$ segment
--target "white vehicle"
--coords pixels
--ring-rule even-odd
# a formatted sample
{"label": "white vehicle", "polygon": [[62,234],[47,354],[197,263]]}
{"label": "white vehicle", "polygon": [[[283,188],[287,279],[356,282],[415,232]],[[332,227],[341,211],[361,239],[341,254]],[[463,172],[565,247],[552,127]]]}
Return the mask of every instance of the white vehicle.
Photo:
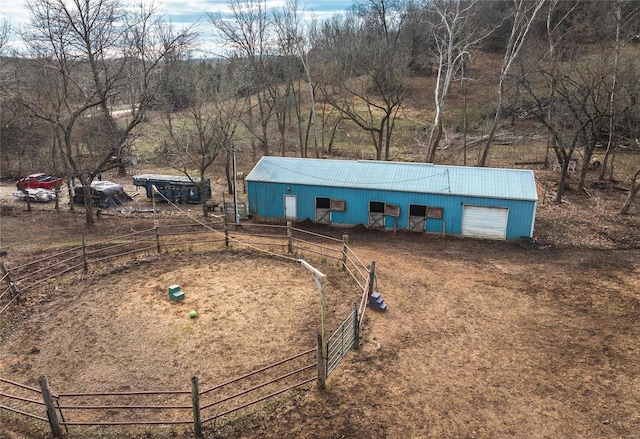
{"label": "white vehicle", "polygon": [[56,195],[55,191],[46,189],[39,188],[37,189],[27,188],[20,191],[14,192],[13,195],[19,198],[25,202],[28,197],[31,202],[50,202],[56,199]]}

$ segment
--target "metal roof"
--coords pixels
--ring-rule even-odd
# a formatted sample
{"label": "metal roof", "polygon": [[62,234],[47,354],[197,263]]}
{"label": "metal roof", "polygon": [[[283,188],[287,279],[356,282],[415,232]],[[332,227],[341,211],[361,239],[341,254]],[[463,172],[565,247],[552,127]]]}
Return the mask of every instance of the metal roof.
{"label": "metal roof", "polygon": [[246,178],[247,181],[320,186],[370,189],[422,193],[443,194],[534,201],[538,199],[533,171],[496,168],[450,166],[424,163],[354,160],[313,159],[263,156]]}

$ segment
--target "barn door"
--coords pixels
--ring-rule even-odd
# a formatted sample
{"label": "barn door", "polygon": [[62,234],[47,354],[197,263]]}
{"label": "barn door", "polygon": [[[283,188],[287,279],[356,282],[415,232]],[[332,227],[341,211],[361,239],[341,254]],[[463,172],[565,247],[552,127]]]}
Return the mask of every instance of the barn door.
{"label": "barn door", "polygon": [[384,211],[385,207],[385,202],[379,202],[371,201],[369,208],[369,216],[368,227],[373,228],[384,228],[385,224],[385,215]]}
{"label": "barn door", "polygon": [[508,208],[503,208],[472,206],[465,205],[463,209],[462,226],[462,235],[476,237],[492,239],[506,239],[506,235],[508,219]]}
{"label": "barn door", "polygon": [[423,205],[410,205],[409,209],[408,230],[416,232],[424,232],[426,228],[426,213],[427,207]]}
{"label": "barn door", "polygon": [[331,223],[331,202],[330,198],[318,197],[317,196],[315,206],[315,221],[318,223],[328,224]]}
{"label": "barn door", "polygon": [[292,195],[284,195],[284,208],[285,212],[284,212],[286,220],[296,220],[297,218],[296,196]]}

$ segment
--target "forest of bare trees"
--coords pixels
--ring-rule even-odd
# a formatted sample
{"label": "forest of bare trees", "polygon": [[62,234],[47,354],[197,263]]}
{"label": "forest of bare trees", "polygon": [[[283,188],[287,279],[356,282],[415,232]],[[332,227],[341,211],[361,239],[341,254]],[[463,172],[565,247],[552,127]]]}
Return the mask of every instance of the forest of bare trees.
{"label": "forest of bare trees", "polygon": [[[407,82],[420,77],[433,77],[435,85],[423,105],[429,116],[414,123],[426,127],[426,141],[422,161],[440,162],[440,142],[448,130],[449,96],[453,82],[461,83],[465,96],[473,96],[475,63],[488,53],[502,57],[492,107],[483,116],[489,122],[475,166],[490,166],[490,153],[500,123],[527,113],[547,135],[551,161],[560,163],[563,171],[557,197],[560,202],[569,161],[579,149],[587,163],[596,149],[604,151],[599,176],[602,181],[612,175],[617,148],[637,148],[640,135],[640,61],[640,1],[524,0],[356,0],[348,10],[323,22],[306,18],[301,1],[290,0],[282,7],[268,8],[265,0],[228,0],[229,14],[209,14],[205,25],[216,37],[216,49],[206,48],[196,29],[175,29],[160,13],[144,4],[130,10],[117,0],[28,0],[30,23],[19,29],[0,24],[1,176],[16,177],[35,168],[69,179],[73,176],[87,187],[99,173],[114,167],[126,168],[145,125],[155,120],[163,133],[154,149],[155,159],[201,181],[216,160],[223,160],[238,144],[249,150],[254,160],[263,155],[293,155],[316,158],[331,155],[336,131],[345,126],[360,133],[377,160],[391,160],[391,149],[404,147],[394,141],[406,99]],[[466,110],[474,105],[471,100],[462,108],[465,136],[472,125]],[[630,196],[638,194],[638,173],[634,174]],[[93,222],[91,208],[87,208],[87,223]],[[19,50],[8,43],[13,40],[21,41]]]}

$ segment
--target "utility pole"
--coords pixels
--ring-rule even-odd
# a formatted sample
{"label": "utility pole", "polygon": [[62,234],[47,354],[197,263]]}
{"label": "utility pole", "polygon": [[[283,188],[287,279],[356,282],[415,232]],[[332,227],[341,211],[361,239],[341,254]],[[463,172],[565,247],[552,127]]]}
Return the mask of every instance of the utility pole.
{"label": "utility pole", "polygon": [[237,224],[241,223],[240,222],[238,207],[237,186],[237,180],[236,157],[236,151],[235,146],[232,146],[232,155],[233,159],[232,164],[233,169],[234,199],[234,203],[235,223]]}

